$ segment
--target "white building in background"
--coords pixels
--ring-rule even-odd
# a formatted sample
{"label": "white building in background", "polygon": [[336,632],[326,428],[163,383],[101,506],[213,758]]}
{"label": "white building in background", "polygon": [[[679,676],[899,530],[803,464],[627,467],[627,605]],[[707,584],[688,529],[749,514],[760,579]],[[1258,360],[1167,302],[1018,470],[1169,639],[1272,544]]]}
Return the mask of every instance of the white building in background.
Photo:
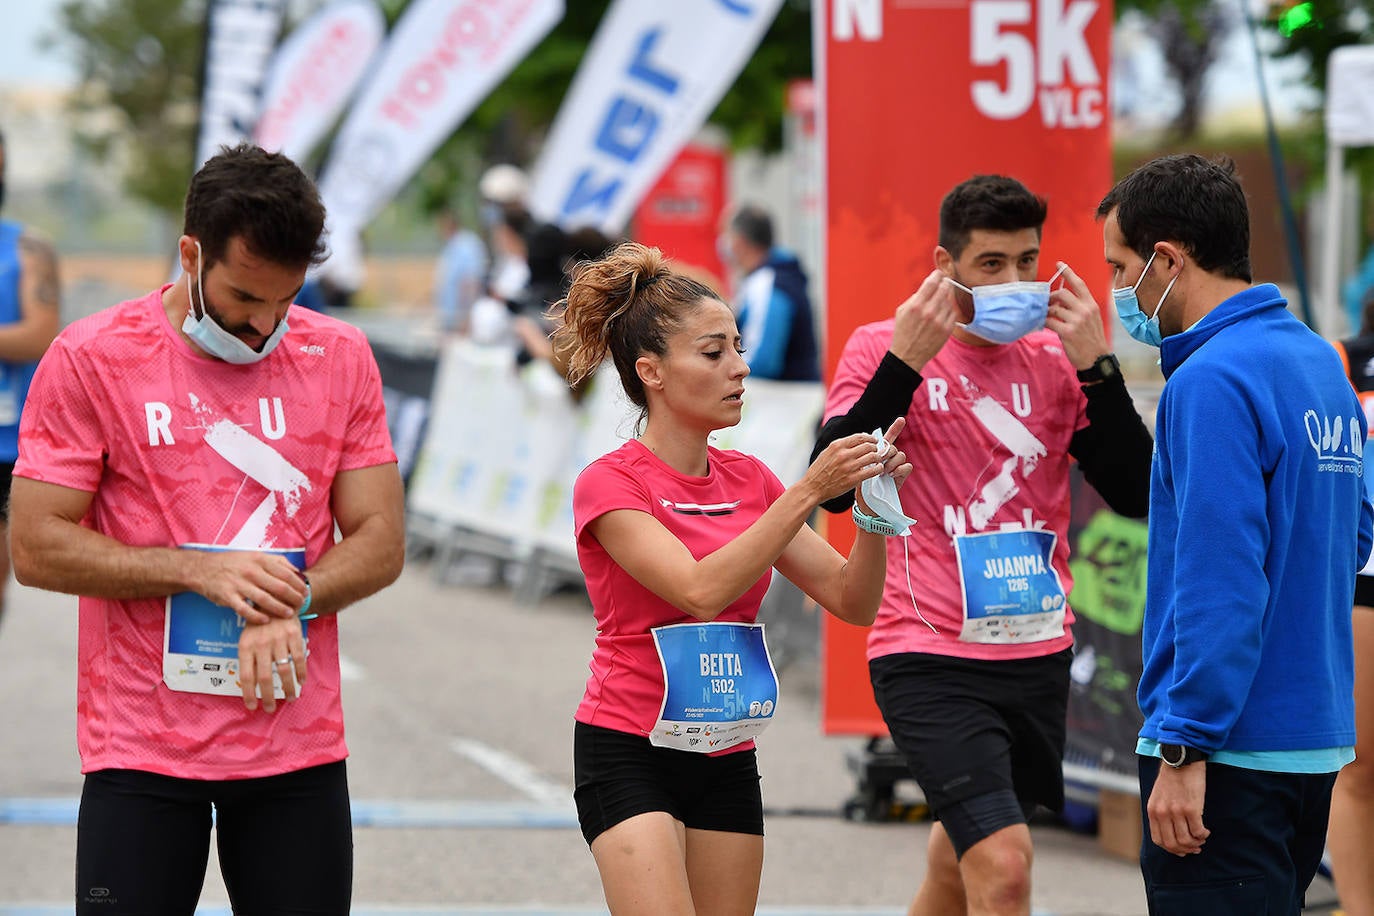
{"label": "white building in background", "polygon": [[67,107],[71,90],[49,85],[20,86],[0,84],[0,129],[5,133],[7,154],[6,173],[8,188],[14,192],[60,183],[68,177],[77,166],[77,153],[71,137],[72,123]]}

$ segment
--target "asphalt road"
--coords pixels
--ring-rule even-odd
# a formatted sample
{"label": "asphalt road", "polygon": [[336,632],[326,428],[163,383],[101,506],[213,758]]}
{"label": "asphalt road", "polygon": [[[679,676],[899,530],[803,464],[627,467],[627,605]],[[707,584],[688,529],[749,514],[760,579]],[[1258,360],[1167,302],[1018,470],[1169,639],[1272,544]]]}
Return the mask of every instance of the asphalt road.
{"label": "asphalt road", "polygon": [[[585,595],[568,591],[522,607],[505,586],[440,585],[426,562],[412,562],[396,586],[344,612],[345,699],[356,844],[355,913],[514,913],[570,916],[604,912],[596,870],[573,819],[570,799],[572,715],[585,679],[594,629]],[[844,820],[840,811],[856,785],[845,759],[863,740],[821,736],[814,673],[805,660],[783,670],[783,697],[776,720],[759,743],[767,821],[767,849],[759,912],[776,916],[902,913],[921,877],[927,823],[867,823]],[[81,784],[74,738],[76,599],[9,584],[7,615],[0,627],[0,692],[6,735],[0,746],[0,916],[47,916],[71,911],[76,802]],[[1137,916],[1146,912],[1136,865],[1105,853],[1094,838],[1049,825],[1035,827],[1034,905],[1038,916]],[[227,914],[227,896],[213,860],[200,912]],[[283,851],[308,832],[303,825],[284,825]]]}

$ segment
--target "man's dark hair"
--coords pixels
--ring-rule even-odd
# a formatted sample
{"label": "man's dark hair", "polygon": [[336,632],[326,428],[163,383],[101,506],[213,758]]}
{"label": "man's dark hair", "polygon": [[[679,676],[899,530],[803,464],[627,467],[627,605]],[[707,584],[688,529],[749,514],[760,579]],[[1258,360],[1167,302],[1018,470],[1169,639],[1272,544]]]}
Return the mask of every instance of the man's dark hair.
{"label": "man's dark hair", "polygon": [[1192,153],[1160,157],[1140,166],[1115,185],[1100,203],[1096,214],[1100,220],[1114,212],[1126,245],[1142,258],[1147,258],[1158,241],[1177,242],[1204,271],[1252,283],[1250,259],[1250,225],[1245,194],[1235,174],[1235,163],[1227,157],[1212,161]]}
{"label": "man's dark hair", "polygon": [[253,255],[293,269],[323,262],[327,251],[322,235],[326,213],[315,184],[284,154],[270,153],[254,145],[241,144],[232,148],[224,147],[193,176],[186,196],[183,233],[199,240],[207,269],[224,257],[231,238],[240,237]]}
{"label": "man's dark hair", "polygon": [[731,229],[750,244],[764,250],[772,249],[774,241],[774,231],[771,216],[761,207],[751,204],[742,206],[735,214],[730,223]]}
{"label": "man's dark hair", "polygon": [[1033,228],[1039,235],[1047,214],[1047,202],[1034,194],[1016,179],[998,175],[977,175],[959,184],[946,194],[940,208],[939,242],[956,260],[960,257],[974,230],[1012,232]]}

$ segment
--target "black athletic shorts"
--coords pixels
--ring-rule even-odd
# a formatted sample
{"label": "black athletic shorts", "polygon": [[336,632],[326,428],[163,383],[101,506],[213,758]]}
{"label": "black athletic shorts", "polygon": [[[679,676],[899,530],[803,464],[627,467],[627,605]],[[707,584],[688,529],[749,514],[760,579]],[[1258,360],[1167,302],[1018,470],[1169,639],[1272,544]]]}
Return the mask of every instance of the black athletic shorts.
{"label": "black athletic shorts", "polygon": [[576,721],[574,731],[574,794],[581,830],[589,846],[604,831],[629,818],[649,812],[665,811],[688,828],[763,835],[763,814],[756,751],[752,749],[713,756],[651,745],[648,738]]}
{"label": "black athletic shorts", "polygon": [[183,779],[134,770],[103,770],[86,774],[78,818],[75,895],[77,916],[115,916],[119,914],[158,914],[162,916],[194,916],[207,869],[213,809],[221,872],[234,912],[259,916],[335,916],[349,912],[353,865],[351,818],[345,763],[341,761],[270,777],[220,781]]}
{"label": "black athletic shorts", "polygon": [[1374,576],[1363,575],[1357,574],[1355,583],[1354,600],[1355,605],[1374,608]]}
{"label": "black athletic shorts", "polygon": [[0,463],[0,523],[8,523],[9,517],[9,500],[15,463]]}
{"label": "black athletic shorts", "polygon": [[[975,660],[929,654],[906,653],[874,658],[869,665],[875,696],[888,729],[936,817],[958,805],[960,811],[983,812],[972,827],[981,835],[957,837],[956,851],[1009,824],[988,821],[986,811],[1002,811],[1015,822],[1023,822],[1038,804],[1058,812],[1064,801],[1062,766],[1072,648],[1048,656],[1002,661]],[[970,801],[989,794],[1006,800],[1012,792],[1022,815],[1017,819],[1014,805]]]}

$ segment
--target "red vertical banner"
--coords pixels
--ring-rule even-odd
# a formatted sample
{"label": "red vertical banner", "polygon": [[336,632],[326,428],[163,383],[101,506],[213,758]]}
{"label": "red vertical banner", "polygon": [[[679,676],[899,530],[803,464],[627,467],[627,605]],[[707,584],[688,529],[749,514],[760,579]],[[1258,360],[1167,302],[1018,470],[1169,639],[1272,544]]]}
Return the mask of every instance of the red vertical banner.
{"label": "red vertical banner", "polygon": [[635,239],[644,244],[657,247],[678,263],[678,267],[710,275],[716,289],[724,293],[728,291],[725,274],[716,243],[721,227],[727,195],[727,165],[725,151],[702,143],[690,143],[683,148],[652,187],[636,210],[633,220]]}
{"label": "red vertical banner", "polygon": [[[1100,297],[1110,283],[1094,209],[1111,184],[1108,74],[1112,9],[1110,0],[817,0],[814,7],[823,122],[827,301],[825,372],[829,379],[848,335],[859,325],[888,317],[934,266],[940,200],[956,184],[976,174],[1009,174],[1049,201],[1049,215],[1043,232],[1040,279],[1048,279],[1057,260],[1067,261]],[[869,685],[864,649],[866,631],[826,616],[823,632],[822,727],[828,734],[885,734]],[[854,535],[846,516],[831,516],[827,528],[832,544],[846,551]]]}

